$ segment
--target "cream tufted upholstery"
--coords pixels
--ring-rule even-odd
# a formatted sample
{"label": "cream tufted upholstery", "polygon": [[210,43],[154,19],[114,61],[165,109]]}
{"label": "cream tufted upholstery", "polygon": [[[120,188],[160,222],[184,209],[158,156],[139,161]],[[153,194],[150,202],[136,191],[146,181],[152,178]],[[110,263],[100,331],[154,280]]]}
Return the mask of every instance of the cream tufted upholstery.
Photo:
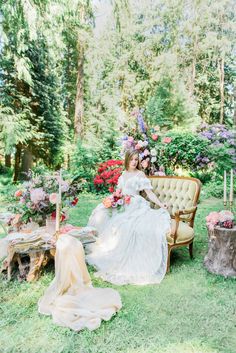
{"label": "cream tufted upholstery", "polygon": [[[193,178],[169,176],[160,176],[156,177],[154,176],[149,178],[152,184],[154,193],[155,193],[162,203],[166,203],[168,206],[168,210],[172,218],[172,234],[167,235],[168,245],[169,250],[168,269],[170,265],[170,253],[173,248],[185,245],[189,245],[190,256],[192,257],[192,247],[194,236],[194,232],[193,228],[195,215],[197,208],[197,204],[200,192],[201,182],[197,179]],[[152,205],[153,207],[157,206]]]}

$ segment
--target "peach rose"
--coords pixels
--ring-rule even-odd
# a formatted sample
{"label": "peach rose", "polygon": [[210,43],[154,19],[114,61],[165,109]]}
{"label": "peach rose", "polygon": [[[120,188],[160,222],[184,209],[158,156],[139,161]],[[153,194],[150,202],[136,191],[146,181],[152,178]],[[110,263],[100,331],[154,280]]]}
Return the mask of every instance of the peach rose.
{"label": "peach rose", "polygon": [[106,198],[102,201],[104,206],[106,207],[104,208],[110,208],[112,206],[112,202],[110,198],[108,197]]}

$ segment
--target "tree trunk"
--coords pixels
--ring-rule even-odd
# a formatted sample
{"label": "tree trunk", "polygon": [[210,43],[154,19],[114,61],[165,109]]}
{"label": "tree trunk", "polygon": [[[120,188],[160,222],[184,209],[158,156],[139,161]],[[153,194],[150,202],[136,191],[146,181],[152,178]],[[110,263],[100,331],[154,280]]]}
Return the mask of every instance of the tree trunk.
{"label": "tree trunk", "polygon": [[234,228],[230,229],[215,227],[213,232],[210,231],[208,232],[209,236],[208,252],[204,260],[204,264],[209,271],[213,273],[218,274],[225,276],[231,276],[236,277],[236,225]]}
{"label": "tree trunk", "polygon": [[27,149],[25,149],[23,153],[22,159],[21,170],[22,175],[22,179],[27,180],[27,173],[28,173],[31,168],[32,170],[33,164],[33,156],[31,151]]}
{"label": "tree trunk", "polygon": [[14,174],[13,181],[14,183],[18,181],[19,177],[20,170],[21,154],[22,147],[19,143],[18,145],[16,145],[15,157],[14,170]]}
{"label": "tree trunk", "polygon": [[221,58],[221,60],[219,60],[219,72],[220,90],[220,124],[223,124],[224,116],[224,58]]}
{"label": "tree trunk", "polygon": [[10,168],[11,168],[11,155],[10,154],[6,154],[5,157],[5,167]]}
{"label": "tree trunk", "polygon": [[81,45],[80,49],[78,63],[78,72],[77,76],[76,93],[75,107],[74,124],[74,133],[75,141],[77,141],[78,137],[82,138],[83,134],[83,128],[84,108],[84,94],[83,90],[84,72],[84,49]]}

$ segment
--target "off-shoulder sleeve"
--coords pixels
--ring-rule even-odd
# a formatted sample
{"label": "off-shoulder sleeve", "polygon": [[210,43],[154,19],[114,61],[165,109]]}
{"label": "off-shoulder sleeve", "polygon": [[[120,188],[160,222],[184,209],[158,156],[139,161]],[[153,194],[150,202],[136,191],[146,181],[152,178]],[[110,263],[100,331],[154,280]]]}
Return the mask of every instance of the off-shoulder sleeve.
{"label": "off-shoulder sleeve", "polygon": [[140,177],[138,178],[137,179],[136,190],[139,191],[146,190],[144,189],[148,190],[152,190],[153,188],[149,179],[145,177]]}
{"label": "off-shoulder sleeve", "polygon": [[117,187],[118,189],[122,189],[123,187],[123,176],[121,175],[118,180]]}

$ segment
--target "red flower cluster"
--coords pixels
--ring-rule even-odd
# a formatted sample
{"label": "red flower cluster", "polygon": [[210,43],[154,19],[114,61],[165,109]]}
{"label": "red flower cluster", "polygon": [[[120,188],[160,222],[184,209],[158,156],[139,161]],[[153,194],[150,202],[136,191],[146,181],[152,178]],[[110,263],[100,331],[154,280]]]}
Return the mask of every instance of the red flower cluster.
{"label": "red flower cluster", "polygon": [[103,189],[108,190],[111,192],[115,191],[114,190],[114,186],[117,185],[118,180],[121,174],[123,168],[120,166],[124,165],[122,160],[108,160],[108,161],[101,163],[98,167],[98,172],[94,179],[94,183],[95,187],[99,190]]}

